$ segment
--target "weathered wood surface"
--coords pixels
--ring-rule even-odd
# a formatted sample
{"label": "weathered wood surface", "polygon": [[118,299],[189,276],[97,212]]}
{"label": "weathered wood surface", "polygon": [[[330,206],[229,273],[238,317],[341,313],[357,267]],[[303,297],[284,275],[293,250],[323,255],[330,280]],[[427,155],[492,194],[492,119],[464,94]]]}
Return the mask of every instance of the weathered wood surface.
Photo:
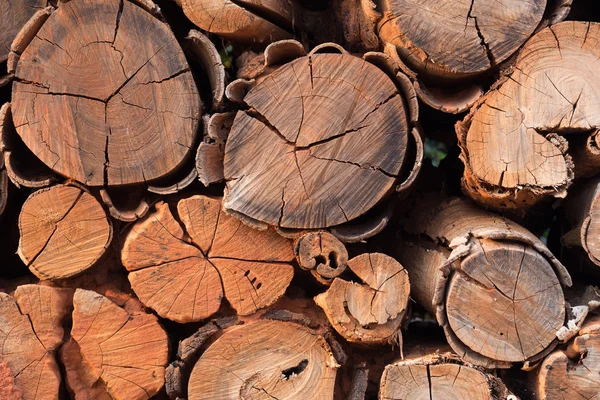
{"label": "weathered wood surface", "polygon": [[294,251],[298,263],[301,268],[310,271],[316,279],[323,283],[328,285],[345,271],[348,261],[348,253],[346,247],[330,233],[323,231],[307,232],[295,240]]}
{"label": "weathered wood surface", "polygon": [[442,200],[434,196],[418,202],[405,225],[406,230],[414,236],[410,243],[404,243],[399,251],[400,260],[410,275],[413,296],[421,305],[435,315],[454,351],[467,361],[484,366],[507,367],[514,362],[521,362],[542,357],[556,345],[556,332],[565,322],[565,302],[561,285],[571,285],[571,279],[567,271],[537,237],[512,221],[481,210],[458,199]]}
{"label": "weathered wood surface", "polygon": [[[200,99],[187,62],[173,34],[166,25],[141,8],[127,0],[102,0],[93,2],[75,1],[66,3],[53,12],[21,55],[17,65],[12,95],[14,125],[24,142],[38,158],[58,173],[91,186],[115,185],[145,182],[165,176],[178,167],[188,155],[197,132],[200,115]],[[92,60],[103,60],[102,65]]]}
{"label": "weathered wood surface", "polygon": [[22,28],[34,14],[37,11],[46,7],[47,0],[8,0],[1,3],[0,8],[0,13],[3,17],[0,22],[0,63],[5,62],[8,58],[12,42]]}
{"label": "weathered wood surface", "polygon": [[157,204],[156,210],[132,226],[123,246],[122,261],[128,272],[132,288],[142,303],[156,311],[160,316],[179,322],[200,321],[218,312],[223,296],[240,315],[250,314],[275,302],[285,291],[293,277],[293,268],[290,264],[294,257],[291,242],[277,235],[273,230],[257,231],[245,225],[222,210],[220,198],[197,195],[179,201],[172,211],[167,203]]}

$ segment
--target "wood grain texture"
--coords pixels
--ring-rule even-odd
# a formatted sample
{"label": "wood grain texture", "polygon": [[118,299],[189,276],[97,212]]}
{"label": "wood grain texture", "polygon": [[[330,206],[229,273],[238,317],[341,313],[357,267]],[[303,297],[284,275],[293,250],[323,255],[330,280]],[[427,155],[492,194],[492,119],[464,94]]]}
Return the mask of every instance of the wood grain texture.
{"label": "wood grain texture", "polygon": [[154,315],[143,313],[129,313],[105,297],[92,291],[76,289],[73,300],[73,325],[70,336],[78,345],[88,381],[90,385],[100,381],[104,384],[109,395],[115,399],[149,399],[164,386],[164,370],[168,362],[168,337]]}
{"label": "wood grain texture", "polygon": [[319,400],[333,400],[335,379],[338,366],[330,347],[322,336],[313,330],[292,322],[261,320],[228,330],[203,353],[191,373],[188,390],[188,400],[268,399],[290,400],[300,398]]}
{"label": "wood grain texture", "polygon": [[532,374],[532,390],[537,400],[547,400],[561,398],[579,400],[598,398],[600,383],[600,319],[597,315],[586,321],[579,333],[569,344],[566,350],[557,350],[550,354],[541,364],[535,374]]}
{"label": "wood grain texture", "polygon": [[196,134],[201,111],[199,95],[186,60],[172,32],[152,15],[127,0],[103,0],[91,2],[75,0],[63,5],[50,16],[20,57],[13,87],[13,119],[19,135],[35,155],[56,172],[90,186],[131,184],[149,181],[165,176],[180,165],[188,155]]}
{"label": "wood grain texture", "polygon": [[541,21],[546,5],[546,0],[503,0],[491,2],[476,0],[446,0],[442,1],[430,0],[381,0],[380,4],[384,15],[379,24],[379,34],[383,41],[395,44],[403,61],[412,69],[430,77],[445,78],[467,78],[490,69],[505,60],[519,48],[532,34]]}
{"label": "wood grain texture", "polygon": [[295,240],[294,250],[299,266],[304,269],[309,271],[322,283],[329,285],[333,280],[344,272],[347,266],[348,256],[347,247],[331,234],[325,231],[317,231],[303,234]]}
{"label": "wood grain texture", "polygon": [[600,36],[600,24],[566,21],[540,31],[524,46],[517,59],[513,72],[488,93],[457,128],[465,170],[463,185],[466,192],[477,201],[496,208],[514,208],[527,207],[547,197],[565,197],[567,189],[573,179],[573,165],[565,138],[576,136],[588,136],[594,134],[600,122],[600,114],[596,108],[598,90],[594,82],[600,64],[598,60],[599,52],[596,44]]}
{"label": "wood grain texture", "polygon": [[381,253],[365,253],[348,261],[348,267],[364,282],[360,283],[345,280],[341,278],[335,278],[329,289],[325,292],[315,297],[315,301],[325,312],[329,321],[336,331],[350,342],[369,344],[378,344],[385,343],[401,345],[402,341],[400,329],[406,315],[408,307],[410,288],[409,280],[407,271],[393,258]]}
{"label": "wood grain texture", "polygon": [[224,207],[263,222],[284,228],[321,228],[337,225],[358,217],[370,209],[392,190],[402,167],[409,140],[407,116],[402,96],[387,75],[372,64],[347,54],[313,54],[293,61],[280,68],[250,90],[243,100],[250,109],[238,112],[226,145],[224,163],[227,186],[224,199]]}
{"label": "wood grain texture", "polygon": [[467,361],[487,367],[508,367],[512,363],[539,358],[556,345],[556,333],[565,322],[565,298],[560,284],[571,285],[571,279],[564,267],[535,236],[513,222],[478,209],[458,199],[441,200],[431,197],[423,200],[411,215],[405,226],[408,231],[421,237],[399,250],[400,260],[408,271],[415,299],[435,315],[454,351]]}
{"label": "wood grain texture", "polygon": [[0,62],[5,62],[9,54],[12,42],[25,24],[33,15],[36,11],[45,8],[47,1],[43,0],[7,0],[0,3],[0,13],[3,17],[0,21]]}
{"label": "wood grain texture", "polygon": [[101,205],[91,194],[75,186],[60,185],[37,191],[26,200],[19,216],[19,227],[20,237],[18,254],[31,271],[41,279],[55,280],[74,276],[92,267],[105,252],[112,239],[112,225]]}
{"label": "wood grain texture", "polygon": [[222,298],[226,297],[233,308],[241,315],[250,314],[275,302],[285,291],[293,276],[293,268],[290,264],[294,257],[291,243],[270,230],[260,232],[248,227],[221,210],[221,199],[198,195],[180,200],[174,213],[166,203],[158,204],[155,211],[133,226],[125,241],[121,257],[124,265],[129,272],[129,279],[133,289],[142,302],[163,317],[179,322],[199,321],[210,316],[219,310]]}

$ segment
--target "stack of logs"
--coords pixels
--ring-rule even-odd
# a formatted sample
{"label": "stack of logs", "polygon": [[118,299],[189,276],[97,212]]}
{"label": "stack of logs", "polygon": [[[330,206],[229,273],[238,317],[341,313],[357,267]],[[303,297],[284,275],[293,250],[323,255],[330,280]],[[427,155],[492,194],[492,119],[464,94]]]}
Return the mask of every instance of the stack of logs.
{"label": "stack of logs", "polygon": [[591,399],[600,396],[600,225],[600,89],[594,86],[600,71],[600,23],[600,16],[586,0],[328,0],[6,0],[0,6],[0,300],[0,399],[200,400],[253,399],[347,400],[383,399]]}

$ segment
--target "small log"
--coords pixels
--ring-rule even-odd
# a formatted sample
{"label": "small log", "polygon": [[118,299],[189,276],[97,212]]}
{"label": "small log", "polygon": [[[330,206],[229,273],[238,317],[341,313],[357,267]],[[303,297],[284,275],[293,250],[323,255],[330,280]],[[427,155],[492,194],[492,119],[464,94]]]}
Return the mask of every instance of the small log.
{"label": "small log", "polygon": [[393,258],[381,253],[367,253],[354,258],[348,261],[348,267],[364,282],[361,284],[347,281],[341,278],[335,278],[329,289],[325,292],[315,297],[315,301],[325,312],[329,321],[336,331],[347,340],[354,343],[371,344],[389,343],[401,346],[402,340],[400,329],[407,313],[410,289],[409,279],[406,270]]}
{"label": "small log", "polygon": [[571,229],[561,237],[561,242],[568,247],[578,247],[583,249],[592,263],[600,267],[600,178],[594,178],[575,188],[573,192],[567,199],[564,204],[564,208],[568,223]]}
{"label": "small log", "polygon": [[347,266],[348,258],[348,254],[345,245],[328,232],[321,231],[305,233],[295,241],[294,250],[298,263],[300,267],[311,272],[316,279],[325,284],[329,285],[333,280],[344,272]]}
{"label": "small log", "polygon": [[168,360],[168,337],[154,316],[143,312],[131,313],[121,308],[105,297],[92,291],[76,289],[73,300],[73,326],[71,332],[71,340],[62,352],[62,359],[65,364],[67,386],[75,396],[97,394],[98,398],[131,399],[149,399],[163,387],[165,370]]}
{"label": "small log", "polygon": [[37,277],[44,280],[56,280],[76,275],[92,267],[104,254],[112,239],[112,225],[104,210],[96,199],[86,191],[76,186],[58,185],[35,192],[24,202],[19,219],[19,227],[20,237],[18,253],[22,260]]}
{"label": "small log", "polygon": [[184,12],[189,19],[200,28],[233,41],[248,44],[263,46],[273,41],[291,38],[291,33],[294,20],[294,7],[286,0],[177,0]]}
{"label": "small log", "polygon": [[[201,110],[199,94],[186,59],[173,34],[167,26],[142,8],[127,0],[106,0],[99,2],[72,1],[61,5],[43,25],[20,56],[12,92],[14,125],[23,141],[39,159],[59,174],[91,186],[100,186],[142,183],[164,177],[178,168],[189,155],[197,133]],[[97,63],[89,63],[90,59],[103,60],[103,67],[99,69]]]}
{"label": "small log", "polygon": [[0,340],[3,344],[0,359],[4,366],[9,369],[15,384],[22,394],[22,400],[36,399],[58,399],[60,380],[60,370],[54,355],[54,351],[62,342],[62,329],[63,319],[70,310],[70,299],[73,293],[69,290],[29,285],[18,287],[16,299],[5,293],[0,293]]}
{"label": "small log", "polygon": [[557,342],[556,334],[565,322],[565,301],[561,285],[571,286],[571,278],[564,267],[535,235],[510,220],[480,210],[459,199],[440,200],[439,195],[420,200],[405,224],[406,231],[415,236],[399,250],[399,259],[408,271],[412,289],[411,296],[436,317],[454,351],[466,361],[487,367],[509,367],[511,363],[537,360],[554,348]]}
{"label": "small log", "polygon": [[158,203],[155,210],[133,225],[125,240],[121,256],[123,264],[128,270],[132,288],[142,303],[156,311],[160,316],[179,322],[199,321],[217,312],[224,296],[239,315],[246,315],[273,304],[285,291],[293,276],[293,268],[290,264],[294,257],[291,242],[279,236],[272,230],[256,231],[222,211],[221,199],[198,195],[180,200],[172,211],[166,203]]}
{"label": "small log", "polygon": [[536,399],[541,400],[560,398],[571,399],[591,399],[598,395],[600,384],[600,317],[596,316],[586,321],[579,333],[568,345],[566,349],[556,350],[546,357],[535,373],[531,374],[531,387]]}
{"label": "small log", "polygon": [[[247,109],[237,113],[226,145],[224,164],[227,186],[224,199],[224,208],[280,228],[313,229],[335,226],[359,217],[389,195],[413,166],[407,154],[414,146],[415,139],[412,134],[413,117],[405,103],[409,97],[399,85],[375,65],[327,45],[325,49],[316,49],[307,56],[300,57],[282,66],[252,87],[243,100]],[[317,52],[333,50],[342,54]]]}
{"label": "small log", "polygon": [[223,161],[224,157],[225,143],[234,120],[235,113],[229,112],[227,113],[219,113],[203,117],[204,127],[204,137],[198,148],[196,156],[196,169],[198,178],[205,187],[224,180],[224,170]]}
{"label": "small log", "polygon": [[21,29],[27,22],[37,11],[46,7],[47,0],[9,0],[2,3],[0,13],[3,17],[0,23],[0,64],[7,61],[12,42],[15,38]]}
{"label": "small log", "polygon": [[453,353],[433,353],[421,356],[410,356],[386,367],[381,379],[379,399],[461,399],[478,400],[501,399],[513,400],[517,399],[506,387],[500,379],[481,368],[477,367],[462,360]]}
{"label": "small log", "polygon": [[575,138],[595,136],[600,121],[593,105],[596,101],[597,94],[589,78],[589,71],[600,71],[599,52],[594,44],[600,36],[600,24],[566,21],[539,31],[523,48],[516,59],[513,72],[502,79],[481,100],[464,120],[456,125],[462,159],[465,165],[463,188],[476,201],[494,208],[524,208],[551,197],[564,198],[577,170],[577,164],[573,165],[569,149]]}
{"label": "small log", "polygon": [[222,400],[228,399],[277,398],[333,399],[337,369],[339,365],[329,344],[319,332],[294,322],[263,319],[230,327],[205,350],[191,372],[187,395],[189,400],[205,399]]}

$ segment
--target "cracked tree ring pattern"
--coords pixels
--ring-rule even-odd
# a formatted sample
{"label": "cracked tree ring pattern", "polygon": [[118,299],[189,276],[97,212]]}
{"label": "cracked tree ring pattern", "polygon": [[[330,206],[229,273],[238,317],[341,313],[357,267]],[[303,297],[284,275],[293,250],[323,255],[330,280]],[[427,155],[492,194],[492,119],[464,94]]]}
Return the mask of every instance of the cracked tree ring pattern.
{"label": "cracked tree ring pattern", "polygon": [[16,69],[16,81],[13,86],[13,116],[17,132],[36,156],[58,173],[91,186],[131,184],[148,181],[164,176],[181,164],[188,154],[194,141],[200,116],[200,98],[187,62],[173,34],[167,26],[142,9],[126,0],[102,0],[92,1],[74,0],[63,5],[49,17],[22,55]]}
{"label": "cracked tree ring pattern", "polygon": [[405,158],[408,139],[407,113],[402,96],[386,74],[373,65],[359,58],[345,54],[317,54],[299,58],[283,66],[249,91],[244,100],[248,108],[237,113],[225,148],[224,169],[227,186],[224,199],[224,207],[257,220],[287,228],[321,228],[341,224],[362,215],[376,204],[393,188]]}

